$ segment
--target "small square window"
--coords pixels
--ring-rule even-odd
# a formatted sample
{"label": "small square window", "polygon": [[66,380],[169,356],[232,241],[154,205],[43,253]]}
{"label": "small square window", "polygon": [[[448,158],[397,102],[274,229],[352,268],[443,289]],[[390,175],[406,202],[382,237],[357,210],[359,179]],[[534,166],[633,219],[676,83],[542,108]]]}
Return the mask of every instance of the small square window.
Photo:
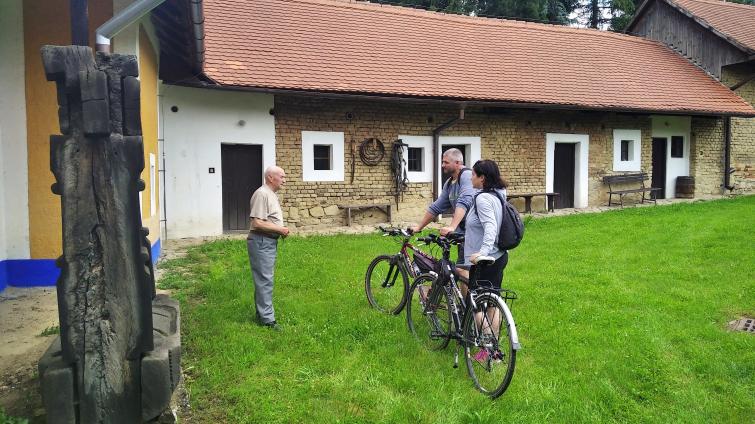
{"label": "small square window", "polygon": [[332,145],[319,145],[315,144],[313,147],[313,170],[332,170]]}
{"label": "small square window", "polygon": [[684,147],[683,136],[671,136],[671,157],[676,158],[683,158]]}
{"label": "small square window", "polygon": [[424,169],[422,160],[423,158],[423,148],[409,147],[408,150],[408,158],[407,163],[408,171],[415,172],[423,172],[423,168]]}
{"label": "small square window", "polygon": [[632,140],[621,140],[621,154],[620,161],[634,161],[634,149],[633,145],[634,141]]}

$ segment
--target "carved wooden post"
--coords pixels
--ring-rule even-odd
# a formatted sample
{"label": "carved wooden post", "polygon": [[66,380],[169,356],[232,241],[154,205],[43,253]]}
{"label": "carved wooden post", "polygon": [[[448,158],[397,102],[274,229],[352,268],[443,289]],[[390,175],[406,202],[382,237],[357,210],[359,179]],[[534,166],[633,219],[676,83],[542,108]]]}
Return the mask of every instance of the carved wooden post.
{"label": "carved wooden post", "polygon": [[[48,422],[115,423],[137,423],[155,416],[165,408],[179,377],[180,345],[177,304],[169,299],[154,296],[154,281],[147,228],[142,228],[138,192],[144,189],[144,182],[139,178],[144,165],[139,108],[138,66],[135,56],[98,54],[95,62],[90,48],[78,46],[57,47],[45,46],[41,51],[47,78],[57,82],[61,135],[51,135],[51,167],[56,179],[51,190],[61,196],[63,231],[63,255],[56,261],[62,272],[57,284],[61,334],[58,357],[55,343],[39,363]],[[158,319],[163,328],[157,328],[160,349],[155,352],[153,340],[153,298]]]}

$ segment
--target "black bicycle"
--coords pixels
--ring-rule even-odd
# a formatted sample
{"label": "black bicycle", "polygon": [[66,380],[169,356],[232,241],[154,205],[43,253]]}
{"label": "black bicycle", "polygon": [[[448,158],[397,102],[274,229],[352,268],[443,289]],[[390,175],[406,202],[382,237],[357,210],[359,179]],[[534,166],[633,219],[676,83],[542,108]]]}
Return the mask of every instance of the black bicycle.
{"label": "black bicycle", "polygon": [[384,236],[398,237],[402,243],[399,253],[391,255],[380,255],[373,259],[367,269],[365,280],[365,290],[367,298],[371,306],[380,311],[391,314],[399,314],[405,305],[409,284],[409,278],[415,278],[422,274],[433,270],[437,265],[436,259],[412,245],[410,241],[413,234],[410,229],[378,227]]}
{"label": "black bicycle", "polygon": [[505,392],[513,377],[516,361],[516,354],[520,347],[515,322],[506,301],[511,302],[517,297],[514,291],[494,288],[489,281],[478,281],[480,268],[491,264],[496,260],[491,257],[478,257],[476,271],[465,299],[457,281],[462,280],[450,259],[450,246],[463,242],[463,235],[451,233],[444,237],[433,235],[417,239],[428,244],[437,244],[443,251],[437,270],[418,276],[412,285],[407,302],[407,322],[410,330],[418,340],[431,350],[445,349],[451,339],[457,340],[457,348],[454,358],[454,368],[458,367],[459,348],[463,348],[468,372],[478,390],[495,399]]}

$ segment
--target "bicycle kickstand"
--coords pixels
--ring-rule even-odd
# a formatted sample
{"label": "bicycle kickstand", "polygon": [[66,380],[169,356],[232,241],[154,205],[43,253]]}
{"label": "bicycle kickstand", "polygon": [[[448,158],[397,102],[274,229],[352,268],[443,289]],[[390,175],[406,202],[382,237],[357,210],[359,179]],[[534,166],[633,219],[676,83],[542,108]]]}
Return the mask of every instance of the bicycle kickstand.
{"label": "bicycle kickstand", "polygon": [[453,368],[458,368],[460,346],[457,344],[456,350],[454,356],[454,363]]}

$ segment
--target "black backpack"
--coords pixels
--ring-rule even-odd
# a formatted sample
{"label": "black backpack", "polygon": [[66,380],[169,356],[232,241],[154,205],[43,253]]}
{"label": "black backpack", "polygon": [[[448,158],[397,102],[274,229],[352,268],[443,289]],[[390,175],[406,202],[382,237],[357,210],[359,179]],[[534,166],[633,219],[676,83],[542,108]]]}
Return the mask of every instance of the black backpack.
{"label": "black backpack", "polygon": [[[502,205],[502,218],[496,245],[502,250],[510,250],[516,248],[520,243],[524,234],[524,225],[518,212],[510,203],[502,198],[498,192],[492,191],[500,201]],[[475,212],[479,220],[479,215],[476,204],[477,197],[484,192],[475,194],[474,201]]]}

